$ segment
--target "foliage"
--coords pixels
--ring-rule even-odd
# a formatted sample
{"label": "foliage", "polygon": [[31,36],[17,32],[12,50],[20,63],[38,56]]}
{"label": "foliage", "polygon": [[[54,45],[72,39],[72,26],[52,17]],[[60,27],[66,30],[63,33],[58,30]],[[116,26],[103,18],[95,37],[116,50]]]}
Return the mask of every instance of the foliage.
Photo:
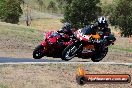
{"label": "foliage", "polygon": [[[58,5],[57,6],[61,13],[64,13],[64,9],[66,5],[67,3],[68,5],[67,1],[68,3],[68,0],[56,0],[56,2]],[[69,0],[71,1],[73,0]]]}
{"label": "foliage", "polygon": [[22,0],[1,0],[0,3],[0,9],[1,7],[0,12],[0,17],[3,21],[11,23],[18,23],[19,21],[19,17],[20,17],[22,13],[22,9],[21,9],[20,5],[22,2]]}
{"label": "foliage", "polygon": [[63,13],[63,8],[64,4],[63,6],[64,2],[63,0],[56,0],[58,4],[58,8],[62,11],[60,12]]}
{"label": "foliage", "polygon": [[52,11],[52,13],[57,11],[56,3],[54,1],[50,1],[48,6],[47,9]]}
{"label": "foliage", "polygon": [[94,21],[96,20],[94,19],[96,19],[99,14],[100,16],[101,8],[96,4],[100,3],[100,0],[66,0],[67,2],[67,4],[65,8],[64,15],[64,21],[68,21],[72,22],[73,25],[77,27],[82,27],[84,24],[84,20],[87,19],[88,23],[90,23]]}
{"label": "foliage", "polygon": [[109,6],[111,8],[107,8],[106,12],[105,10],[106,13],[109,17],[111,24],[115,26],[119,26],[119,27],[121,31],[122,36],[126,36],[124,37],[131,36],[132,34],[132,0],[115,0],[113,4]]}
{"label": "foliage", "polygon": [[39,5],[39,10],[41,11],[45,10],[45,6],[46,7],[44,2],[42,1],[44,0],[37,0],[37,1]]}

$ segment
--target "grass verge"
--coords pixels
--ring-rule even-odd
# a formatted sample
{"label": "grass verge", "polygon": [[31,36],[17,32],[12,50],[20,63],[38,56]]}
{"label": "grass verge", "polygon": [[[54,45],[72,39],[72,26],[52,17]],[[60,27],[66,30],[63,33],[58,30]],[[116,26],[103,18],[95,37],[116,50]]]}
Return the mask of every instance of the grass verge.
{"label": "grass verge", "polygon": [[33,49],[36,44],[40,42],[43,38],[43,31],[42,33],[36,29],[34,28],[24,26],[18,25],[16,25],[5,23],[0,22],[0,42],[1,40],[0,45],[0,49],[9,49],[7,50],[14,49],[24,49],[28,50],[29,48],[29,50]]}
{"label": "grass verge", "polygon": [[0,83],[0,88],[10,88],[8,86],[1,84]]}
{"label": "grass verge", "polygon": [[132,49],[124,48],[119,47],[121,46],[110,46],[111,49],[115,49],[120,51],[131,52],[132,52]]}

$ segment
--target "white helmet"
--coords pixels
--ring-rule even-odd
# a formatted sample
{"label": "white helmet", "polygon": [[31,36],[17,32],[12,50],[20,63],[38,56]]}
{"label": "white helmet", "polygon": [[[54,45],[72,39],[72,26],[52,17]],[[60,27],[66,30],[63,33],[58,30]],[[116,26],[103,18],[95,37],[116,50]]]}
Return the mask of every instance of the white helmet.
{"label": "white helmet", "polygon": [[105,17],[102,17],[98,18],[98,25],[99,27],[103,27],[108,26],[107,22]]}

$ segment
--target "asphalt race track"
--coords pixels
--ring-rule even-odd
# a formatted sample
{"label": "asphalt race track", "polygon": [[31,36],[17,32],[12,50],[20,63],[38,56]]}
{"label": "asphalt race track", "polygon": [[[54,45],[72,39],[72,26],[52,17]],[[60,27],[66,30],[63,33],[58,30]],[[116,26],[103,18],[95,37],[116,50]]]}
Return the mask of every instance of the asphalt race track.
{"label": "asphalt race track", "polygon": [[4,57],[0,57],[0,63],[14,63],[15,61],[15,63],[19,62],[17,63],[22,62],[63,62],[65,61],[59,60],[54,60],[42,59],[38,59],[24,58],[12,58]]}
{"label": "asphalt race track", "polygon": [[50,64],[48,63],[56,64],[60,63],[61,64],[119,64],[128,65],[132,65],[132,63],[124,63],[110,62],[91,62],[93,61],[89,62],[85,62],[81,61],[83,62],[70,61],[66,62],[68,61],[56,60],[50,60],[45,58],[43,59],[38,59],[24,58],[12,58],[4,57],[0,57],[0,65],[7,64]]}

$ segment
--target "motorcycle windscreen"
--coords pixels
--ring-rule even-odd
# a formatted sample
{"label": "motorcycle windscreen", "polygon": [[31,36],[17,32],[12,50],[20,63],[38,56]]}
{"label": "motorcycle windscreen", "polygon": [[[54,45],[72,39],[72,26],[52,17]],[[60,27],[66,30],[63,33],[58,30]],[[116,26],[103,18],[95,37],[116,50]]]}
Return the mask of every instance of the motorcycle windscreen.
{"label": "motorcycle windscreen", "polygon": [[100,37],[98,33],[95,33],[97,32],[90,27],[85,27],[87,28],[83,28],[81,31],[82,34],[85,35],[92,35],[92,37],[96,39],[100,39]]}
{"label": "motorcycle windscreen", "polygon": [[49,37],[50,38],[56,37],[61,35],[60,34],[56,32],[52,33]]}
{"label": "motorcycle windscreen", "polygon": [[86,27],[82,29],[81,32],[83,35],[87,35],[96,34],[95,30],[94,30],[90,27]]}

